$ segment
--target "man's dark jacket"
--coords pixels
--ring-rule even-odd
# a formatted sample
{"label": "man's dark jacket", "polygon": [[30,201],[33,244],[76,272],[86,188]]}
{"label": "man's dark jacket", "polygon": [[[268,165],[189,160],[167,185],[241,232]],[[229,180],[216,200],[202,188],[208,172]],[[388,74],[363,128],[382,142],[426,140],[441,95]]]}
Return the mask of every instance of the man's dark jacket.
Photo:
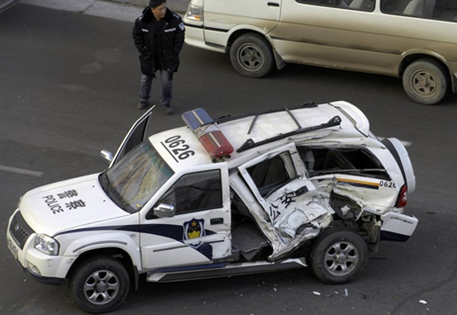
{"label": "man's dark jacket", "polygon": [[[159,56],[163,59],[165,68],[171,75],[178,70],[179,62],[179,54],[183,46],[185,34],[185,29],[181,17],[167,8],[165,16],[163,19],[165,23],[162,25],[161,29],[157,29],[157,23],[154,22],[154,17],[149,6],[143,10],[143,14],[136,19],[132,33],[135,45],[140,54],[141,73],[148,75],[153,75],[155,71],[161,67],[155,64],[154,54],[163,54]],[[160,40],[163,52],[158,51],[154,42],[156,33],[159,32],[158,37]]]}

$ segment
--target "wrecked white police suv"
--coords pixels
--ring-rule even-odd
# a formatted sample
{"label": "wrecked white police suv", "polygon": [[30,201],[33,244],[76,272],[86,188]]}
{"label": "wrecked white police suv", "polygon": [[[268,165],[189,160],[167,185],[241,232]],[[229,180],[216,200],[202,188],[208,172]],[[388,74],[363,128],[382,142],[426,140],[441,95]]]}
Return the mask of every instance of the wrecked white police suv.
{"label": "wrecked white police suv", "polygon": [[317,105],[312,103],[293,109],[284,109],[212,120],[202,108],[182,114],[187,126],[158,133],[144,140],[144,134],[152,109],[147,112],[134,124],[115,156],[104,150],[101,155],[111,163],[104,172],[48,185],[32,190],[24,195],[9,222],[7,233],[8,247],[24,269],[36,279],[47,283],[61,283],[67,280],[74,300],[83,310],[95,313],[110,311],[119,306],[126,297],[131,286],[137,287],[140,274],[152,282],[165,282],[257,273],[310,266],[318,278],[325,282],[337,284],[347,282],[356,276],[365,266],[370,251],[376,251],[381,240],[406,241],[413,233],[419,221],[414,217],[402,214],[407,201],[407,194],[415,190],[415,176],[406,149],[400,141],[394,138],[379,139],[370,132],[368,119],[357,107],[343,101]]}

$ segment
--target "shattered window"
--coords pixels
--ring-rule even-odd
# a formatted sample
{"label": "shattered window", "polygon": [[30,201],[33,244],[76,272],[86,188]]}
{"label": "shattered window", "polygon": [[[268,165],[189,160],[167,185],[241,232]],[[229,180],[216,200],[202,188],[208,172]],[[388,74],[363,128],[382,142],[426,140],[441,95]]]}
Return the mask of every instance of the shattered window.
{"label": "shattered window", "polygon": [[321,175],[336,173],[344,173],[353,175],[373,177],[383,179],[389,179],[389,177],[379,160],[368,151],[361,148],[355,148],[346,149],[342,148],[302,147],[298,147],[301,156],[308,170],[311,177]]}
{"label": "shattered window", "polygon": [[260,193],[264,197],[278,186],[280,187],[292,179],[296,177],[295,169],[291,160],[289,152],[285,152],[268,160],[265,160],[247,169],[249,174],[254,182]]}
{"label": "shattered window", "polygon": [[222,188],[220,170],[211,170],[202,172],[187,174],[181,177],[164,195],[154,207],[155,208],[161,203],[174,206],[177,214],[204,210],[222,208]]}

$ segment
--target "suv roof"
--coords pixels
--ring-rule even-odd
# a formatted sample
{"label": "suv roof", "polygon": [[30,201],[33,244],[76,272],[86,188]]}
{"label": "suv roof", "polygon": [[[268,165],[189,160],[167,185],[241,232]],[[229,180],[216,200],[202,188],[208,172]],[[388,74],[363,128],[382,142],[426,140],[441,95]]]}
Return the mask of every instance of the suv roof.
{"label": "suv roof", "polygon": [[[224,158],[228,163],[230,168],[235,167],[254,157],[266,152],[270,149],[288,143],[292,138],[294,142],[312,141],[316,139],[322,141],[324,137],[326,143],[331,143],[360,145],[361,139],[366,137],[369,133],[369,122],[366,116],[355,106],[345,101],[318,104],[308,103],[300,107],[291,109],[285,108],[278,110],[270,110],[260,113],[255,113],[238,116],[227,116],[202,125],[204,126],[216,124],[219,129],[234,149],[229,158]],[[212,163],[213,159],[200,143],[197,137],[191,129],[185,127],[181,127],[156,134],[149,138],[159,152],[175,170],[180,168]],[[170,151],[163,142],[178,136],[191,148],[194,153],[191,157],[184,160],[177,159]]]}

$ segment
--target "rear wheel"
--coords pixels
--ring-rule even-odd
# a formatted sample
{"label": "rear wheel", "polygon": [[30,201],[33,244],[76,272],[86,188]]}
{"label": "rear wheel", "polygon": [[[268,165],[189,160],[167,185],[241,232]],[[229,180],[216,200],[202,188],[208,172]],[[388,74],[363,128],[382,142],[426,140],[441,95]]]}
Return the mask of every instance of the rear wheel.
{"label": "rear wheel", "polygon": [[80,308],[85,311],[91,313],[100,313],[112,311],[122,303],[128,295],[130,284],[129,276],[124,266],[119,261],[108,256],[96,256],[84,261],[77,267],[70,280],[70,292],[73,299]]}
{"label": "rear wheel", "polygon": [[420,59],[408,65],[402,77],[404,89],[408,96],[416,102],[431,105],[436,104],[442,100],[446,94],[449,85],[449,81],[446,69],[441,64],[434,60],[428,59]]}
{"label": "rear wheel", "polygon": [[271,47],[263,37],[257,34],[249,33],[250,34],[245,34],[237,38],[232,45],[230,51],[230,56],[231,62],[236,71],[244,76],[257,78],[265,76],[273,69],[274,63],[274,58]]}
{"label": "rear wheel", "polygon": [[364,268],[368,259],[368,249],[365,241],[356,233],[344,228],[337,228],[324,231],[315,241],[311,250],[310,259],[310,264],[315,275],[324,282],[334,284],[346,283],[356,277]]}

